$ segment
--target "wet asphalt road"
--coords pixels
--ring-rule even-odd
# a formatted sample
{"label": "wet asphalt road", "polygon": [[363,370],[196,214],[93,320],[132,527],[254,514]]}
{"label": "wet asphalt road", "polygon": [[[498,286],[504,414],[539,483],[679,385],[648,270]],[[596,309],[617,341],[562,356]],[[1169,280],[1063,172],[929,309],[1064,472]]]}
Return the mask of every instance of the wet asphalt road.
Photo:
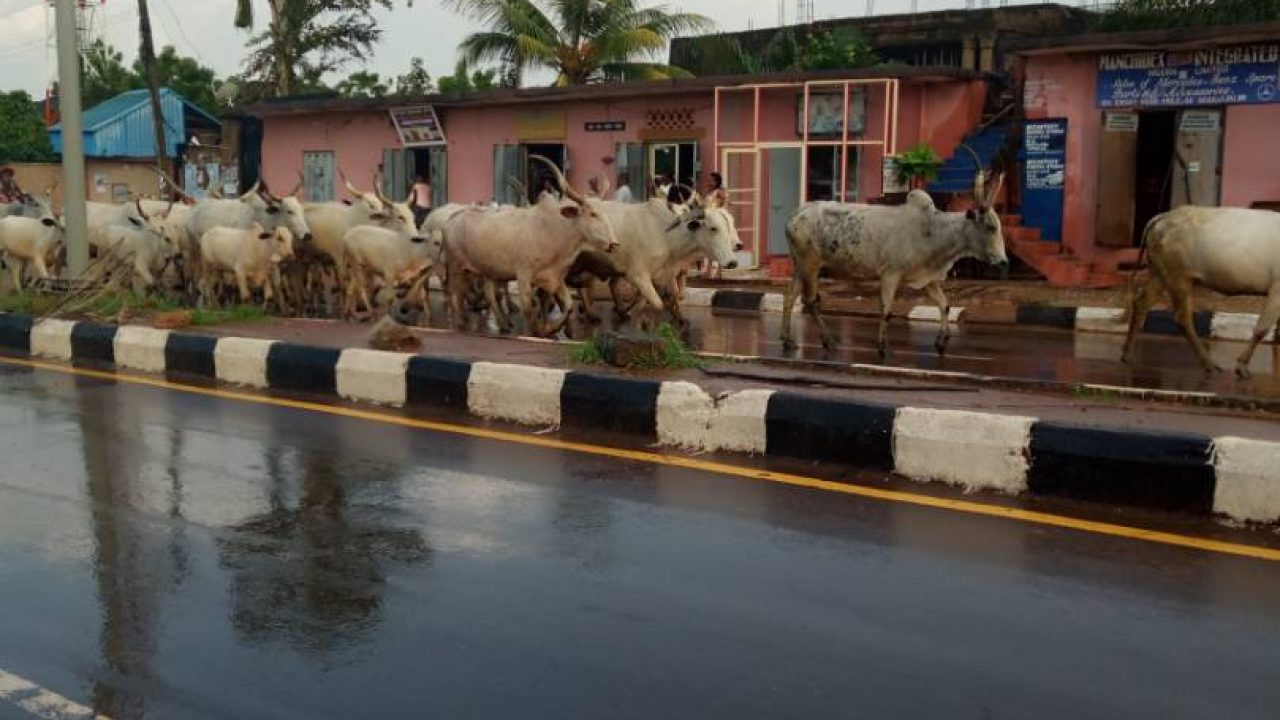
{"label": "wet asphalt road", "polygon": [[[1280,693],[1280,567],[1259,561],[651,465],[522,446],[0,364],[0,668],[115,718],[656,718],[839,717],[981,718],[1275,718]],[[0,718],[29,716],[0,699]]]}

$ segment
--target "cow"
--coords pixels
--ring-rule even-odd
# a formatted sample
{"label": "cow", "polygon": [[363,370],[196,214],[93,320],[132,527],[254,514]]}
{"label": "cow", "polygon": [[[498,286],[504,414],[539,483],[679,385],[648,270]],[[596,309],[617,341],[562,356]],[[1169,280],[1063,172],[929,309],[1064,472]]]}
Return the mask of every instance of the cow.
{"label": "cow", "polygon": [[425,238],[417,232],[410,234],[381,227],[361,226],[348,230],[344,237],[347,283],[344,313],[348,318],[355,317],[357,297],[371,314],[375,312],[368,289],[370,279],[377,279],[384,287],[391,288],[409,269],[416,269],[423,277],[424,281],[414,292],[425,292],[425,273],[441,258],[442,236],[438,231]]}
{"label": "cow", "polygon": [[[604,207],[619,240],[617,251],[608,254],[588,249],[580,254],[571,271],[570,276],[586,273],[610,282],[616,309],[621,317],[627,313],[619,306],[618,281],[624,279],[637,290],[639,298],[657,310],[669,309],[677,320],[681,320],[675,289],[677,275],[693,260],[705,256],[730,269],[737,268],[735,253],[743,248],[729,211],[719,207],[707,207],[703,199],[692,192],[688,206],[675,206],[661,199],[651,199],[643,204],[604,202]],[[661,297],[655,283],[666,291],[666,298]]]}
{"label": "cow", "polygon": [[140,200],[136,199],[132,202],[122,203],[107,203],[92,201],[86,202],[87,238],[89,245],[100,253],[111,248],[106,234],[111,227],[128,226],[140,229],[152,224],[149,216],[143,211]]}
{"label": "cow", "polygon": [[892,305],[900,284],[923,290],[939,306],[941,326],[934,347],[944,355],[950,334],[949,308],[942,284],[955,262],[964,258],[979,258],[998,266],[1007,265],[1001,220],[993,206],[1004,180],[1001,174],[990,193],[986,191],[981,172],[974,186],[977,206],[965,212],[940,212],[925,192],[913,189],[902,206],[878,206],[821,201],[808,203],[799,208],[785,226],[793,267],[793,278],[784,295],[781,339],[785,350],[797,347],[791,335],[792,313],[797,297],[803,297],[804,307],[821,331],[823,347],[829,352],[835,350],[836,338],[827,328],[820,309],[819,276],[824,270],[833,277],[846,278],[873,275],[880,281],[880,314],[877,349],[881,357],[888,357],[887,328]]}
{"label": "cow", "polygon": [[282,225],[270,231],[254,221],[246,229],[219,227],[207,231],[200,239],[201,261],[200,289],[207,302],[216,303],[217,290],[223,276],[228,273],[234,274],[241,303],[251,300],[251,287],[263,289],[265,303],[273,298],[273,289],[278,290],[276,279],[276,265],[293,255],[292,232]]}
{"label": "cow", "polygon": [[52,205],[51,201],[52,190],[51,188],[43,199],[30,195],[24,195],[22,201],[0,204],[0,218],[14,216],[20,216],[38,220],[50,214]]}
{"label": "cow", "polygon": [[[584,247],[612,251],[619,243],[601,201],[587,199],[571,186],[557,167],[545,158],[536,155],[531,158],[548,166],[559,182],[568,200],[562,201],[545,196],[529,208],[471,209],[460,212],[446,227],[444,249],[447,266],[447,285],[454,326],[461,328],[465,321],[462,305],[473,277],[477,276],[491,283],[504,283],[515,280],[519,289],[521,310],[531,333],[552,335],[563,327],[573,309],[573,300],[565,283],[565,274]],[[558,300],[564,313],[561,321],[554,329],[535,322],[535,289],[541,289]],[[490,283],[490,305],[497,307]]]}
{"label": "cow", "polygon": [[180,257],[180,251],[176,245],[170,242],[165,230],[152,224],[140,228],[129,225],[110,226],[103,234],[103,238],[113,257],[122,262],[127,261],[137,281],[142,283],[143,288],[152,288],[171,262]]}
{"label": "cow", "polygon": [[38,219],[20,216],[0,217],[0,252],[11,271],[15,290],[22,290],[22,275],[26,265],[30,263],[37,278],[44,280],[50,277],[49,264],[58,254],[65,241],[65,227],[61,221],[47,212],[44,217]]}
{"label": "cow", "polygon": [[1177,323],[1207,373],[1218,370],[1204,342],[1197,334],[1193,320],[1193,288],[1198,285],[1226,295],[1265,295],[1266,303],[1256,323],[1250,342],[1236,362],[1236,374],[1243,378],[1249,375],[1248,365],[1254,353],[1268,331],[1280,321],[1280,214],[1262,210],[1186,206],[1155,216],[1144,229],[1142,247],[1148,258],[1150,278],[1143,286],[1137,288],[1129,308],[1129,327],[1122,355],[1122,362],[1131,362],[1138,334],[1143,327],[1152,304],[1163,287],[1171,302]]}
{"label": "cow", "polygon": [[[190,238],[199,238],[202,245],[205,234],[216,228],[248,229],[256,223],[265,233],[274,233],[277,228],[286,228],[292,237],[305,246],[311,240],[312,234],[306,220],[303,204],[294,197],[296,189],[283,198],[273,195],[259,183],[238,198],[218,200],[206,199],[197,203],[187,215],[187,231]],[[188,262],[188,279],[195,279],[203,275],[199,265],[204,253],[196,253]]]}

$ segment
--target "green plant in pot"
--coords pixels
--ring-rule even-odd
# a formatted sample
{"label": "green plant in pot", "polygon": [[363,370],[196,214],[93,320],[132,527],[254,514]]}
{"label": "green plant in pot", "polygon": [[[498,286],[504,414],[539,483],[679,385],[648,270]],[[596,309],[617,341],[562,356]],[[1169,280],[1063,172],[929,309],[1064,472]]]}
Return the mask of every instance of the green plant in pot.
{"label": "green plant in pot", "polygon": [[922,188],[928,183],[936,179],[943,161],[928,143],[921,142],[914,147],[898,155],[893,161],[898,183],[912,189]]}

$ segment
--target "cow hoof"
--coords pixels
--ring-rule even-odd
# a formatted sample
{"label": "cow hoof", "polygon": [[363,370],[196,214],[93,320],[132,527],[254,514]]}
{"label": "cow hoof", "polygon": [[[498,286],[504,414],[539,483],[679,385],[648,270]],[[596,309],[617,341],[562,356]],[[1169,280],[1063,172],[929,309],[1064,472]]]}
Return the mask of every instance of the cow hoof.
{"label": "cow hoof", "polygon": [[939,357],[945,356],[947,349],[947,344],[944,342],[936,342],[935,347],[936,351]]}
{"label": "cow hoof", "polygon": [[[1244,366],[1236,366],[1235,373],[1238,378],[1244,380],[1252,378],[1252,374],[1248,367]],[[1215,368],[1215,371],[1221,372],[1221,368]]]}

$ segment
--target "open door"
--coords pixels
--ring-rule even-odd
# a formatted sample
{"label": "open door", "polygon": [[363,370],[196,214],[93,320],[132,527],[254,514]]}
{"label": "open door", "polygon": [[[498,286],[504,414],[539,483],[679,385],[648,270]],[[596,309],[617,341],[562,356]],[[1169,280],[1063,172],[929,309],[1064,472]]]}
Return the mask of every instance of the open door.
{"label": "open door", "polygon": [[440,207],[448,203],[448,192],[447,147],[434,147],[430,149],[429,179],[432,190],[432,207]]}
{"label": "open door", "polygon": [[1100,144],[1096,230],[1097,245],[1109,247],[1131,247],[1135,222],[1135,197],[1139,117],[1137,113],[1125,112],[1106,112],[1103,116],[1103,130]]}
{"label": "open door", "polygon": [[1185,110],[1180,114],[1176,146],[1179,158],[1174,165],[1171,204],[1174,208],[1184,205],[1218,206],[1220,202],[1222,139],[1222,110],[1211,109],[1207,110]]}
{"label": "open door", "polygon": [[783,147],[764,150],[768,157],[769,197],[768,203],[769,213],[767,224],[768,229],[767,252],[768,256],[783,256],[789,254],[789,246],[785,231],[787,223],[799,206],[801,189],[802,148],[796,147]]}

